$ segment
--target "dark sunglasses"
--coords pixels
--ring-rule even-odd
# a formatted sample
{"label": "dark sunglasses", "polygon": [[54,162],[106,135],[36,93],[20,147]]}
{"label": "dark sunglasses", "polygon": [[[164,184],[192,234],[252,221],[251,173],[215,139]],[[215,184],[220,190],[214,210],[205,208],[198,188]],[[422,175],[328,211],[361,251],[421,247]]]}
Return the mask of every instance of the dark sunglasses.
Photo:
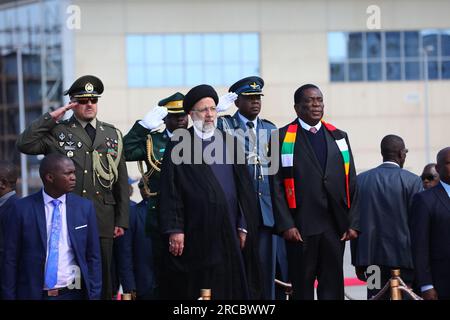
{"label": "dark sunglasses", "polygon": [[423,181],[426,180],[432,181],[433,180],[437,178],[437,176],[430,174],[426,175],[422,175],[421,178]]}
{"label": "dark sunglasses", "polygon": [[84,105],[89,103],[90,100],[91,102],[91,104],[96,104],[98,102],[98,98],[79,98],[74,100],[79,104],[80,104]]}

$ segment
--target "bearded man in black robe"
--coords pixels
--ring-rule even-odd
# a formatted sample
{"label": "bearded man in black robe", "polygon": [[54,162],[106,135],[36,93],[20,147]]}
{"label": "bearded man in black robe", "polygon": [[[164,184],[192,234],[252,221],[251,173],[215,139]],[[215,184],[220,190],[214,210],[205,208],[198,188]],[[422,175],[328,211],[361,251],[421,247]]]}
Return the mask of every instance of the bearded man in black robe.
{"label": "bearded man in black robe", "polygon": [[236,139],[216,130],[218,97],[216,92],[210,85],[200,85],[191,89],[185,97],[183,104],[185,112],[190,115],[194,125],[189,129],[178,129],[166,148],[161,171],[161,203],[159,216],[162,235],[168,246],[165,256],[166,276],[162,284],[165,299],[198,299],[201,289],[211,289],[212,299],[260,299],[262,290],[261,272],[259,266],[257,235],[259,222],[258,217],[257,202],[245,162],[245,156],[239,154]]}

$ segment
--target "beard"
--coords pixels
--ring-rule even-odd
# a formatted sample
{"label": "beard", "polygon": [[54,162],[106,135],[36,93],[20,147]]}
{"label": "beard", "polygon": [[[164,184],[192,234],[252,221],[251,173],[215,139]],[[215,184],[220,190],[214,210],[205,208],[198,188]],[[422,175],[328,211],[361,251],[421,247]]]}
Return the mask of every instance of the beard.
{"label": "beard", "polygon": [[213,123],[205,123],[201,120],[197,120],[193,121],[193,124],[196,129],[204,133],[209,133],[215,130],[215,129],[217,125],[217,119],[215,119]]}

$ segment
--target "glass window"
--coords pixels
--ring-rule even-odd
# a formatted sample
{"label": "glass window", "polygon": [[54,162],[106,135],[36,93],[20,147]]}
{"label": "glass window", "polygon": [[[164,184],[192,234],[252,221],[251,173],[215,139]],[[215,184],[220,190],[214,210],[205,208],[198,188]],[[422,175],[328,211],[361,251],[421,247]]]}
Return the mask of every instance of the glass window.
{"label": "glass window", "polygon": [[330,61],[335,62],[346,61],[344,60],[348,58],[347,49],[347,34],[343,32],[332,32],[328,34],[328,55],[330,59]]}
{"label": "glass window", "polygon": [[450,57],[450,30],[446,30],[441,33],[441,55],[443,56]]}
{"label": "glass window", "polygon": [[420,56],[419,47],[419,33],[415,31],[407,31],[409,32],[404,32],[404,43],[405,57],[418,57]]}
{"label": "glass window", "polygon": [[405,80],[418,80],[421,78],[420,75],[420,62],[406,62],[405,65]]}
{"label": "glass window", "polygon": [[443,60],[441,66],[441,73],[442,79],[450,79],[450,60]]}
{"label": "glass window", "polygon": [[379,32],[369,32],[367,33],[366,34],[366,54],[367,58],[380,58],[381,56],[381,47],[382,49],[381,40],[381,33]]}
{"label": "glass window", "polygon": [[349,63],[349,80],[352,81],[362,81],[363,79],[363,64],[361,63]]}
{"label": "glass window", "polygon": [[145,35],[127,35],[128,86],[135,87],[191,86],[203,83],[208,83],[212,85],[229,85],[242,77],[259,74],[259,37],[257,33],[208,33],[204,34],[179,34]]}
{"label": "glass window", "polygon": [[164,56],[165,48],[164,40],[162,36],[157,36],[147,37],[141,36],[145,39],[145,43],[144,50],[145,56],[144,60],[139,62],[142,64],[146,63],[153,64],[162,64],[164,61]]}
{"label": "glass window", "polygon": [[393,58],[399,58],[401,53],[400,40],[400,32],[386,32],[386,57]]}
{"label": "glass window", "polygon": [[422,30],[421,33],[423,45],[421,46],[427,50],[428,56],[432,57],[436,57],[437,56],[438,46],[438,31],[436,30]]}
{"label": "glass window", "polygon": [[363,54],[363,40],[362,38],[363,34],[361,33],[350,33],[349,35],[348,42],[348,46],[349,58],[362,58]]}
{"label": "glass window", "polygon": [[438,63],[435,61],[429,61],[428,64],[428,78],[432,80],[438,79]]}
{"label": "glass window", "polygon": [[194,63],[200,63],[203,59],[203,49],[202,51],[203,43],[203,39],[201,35],[197,34],[189,34],[184,37],[184,41],[185,45],[184,44],[185,54],[185,63],[189,64]]}
{"label": "glass window", "polygon": [[401,64],[398,62],[389,62],[387,63],[386,64],[386,79],[389,80],[401,80]]}
{"label": "glass window", "polygon": [[222,41],[221,37],[217,34],[209,34],[204,36],[204,50],[203,48],[204,56],[204,62],[207,63],[220,63],[222,60]]}
{"label": "glass window", "polygon": [[370,81],[378,81],[382,80],[382,64],[380,63],[368,63],[367,66],[367,79]]}
{"label": "glass window", "polygon": [[330,69],[331,81],[344,81],[345,79],[345,64],[343,63],[334,63],[330,64]]}

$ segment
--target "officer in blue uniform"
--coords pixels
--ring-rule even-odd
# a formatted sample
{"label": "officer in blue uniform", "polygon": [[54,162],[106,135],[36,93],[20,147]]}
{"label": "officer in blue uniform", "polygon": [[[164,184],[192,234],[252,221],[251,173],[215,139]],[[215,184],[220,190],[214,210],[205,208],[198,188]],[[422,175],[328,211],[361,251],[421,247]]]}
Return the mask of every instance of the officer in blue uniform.
{"label": "officer in blue uniform", "polygon": [[217,128],[237,137],[245,148],[245,153],[248,169],[253,181],[254,189],[259,201],[260,218],[259,235],[259,252],[263,274],[264,284],[264,299],[275,299],[275,283],[274,285],[276,260],[277,236],[273,234],[274,221],[270,191],[269,178],[267,174],[268,157],[267,154],[271,131],[276,130],[276,126],[268,120],[262,119],[258,116],[261,110],[261,97],[263,96],[262,89],[264,85],[264,81],[260,77],[252,76],[240,80],[234,84],[229,89],[229,94],[222,97],[218,105],[218,111],[222,111],[227,110],[223,101],[226,99],[228,103],[234,100],[234,103],[239,110],[232,116],[226,115],[218,118]]}

